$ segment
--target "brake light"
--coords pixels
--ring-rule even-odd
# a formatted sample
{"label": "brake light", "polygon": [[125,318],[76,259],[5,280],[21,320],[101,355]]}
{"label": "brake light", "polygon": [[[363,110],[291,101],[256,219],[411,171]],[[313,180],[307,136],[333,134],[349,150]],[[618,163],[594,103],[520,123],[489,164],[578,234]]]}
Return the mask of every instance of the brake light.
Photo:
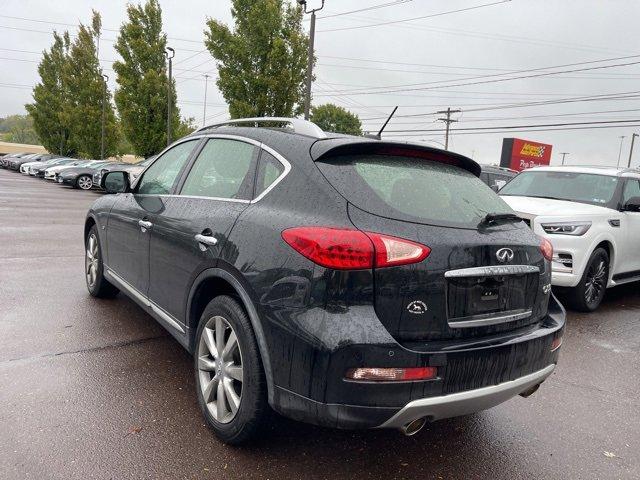
{"label": "brake light", "polygon": [[401,265],[420,262],[430,254],[430,248],[404,239],[376,233],[330,227],[296,227],[282,231],[282,238],[299,253],[315,263],[328,268],[343,270],[358,269],[369,269],[375,267],[383,267]]}
{"label": "brake light", "polygon": [[553,255],[553,246],[550,241],[545,238],[541,238],[540,249],[541,252],[545,259],[552,261]]}
{"label": "brake light", "polygon": [[437,367],[411,367],[409,368],[357,368],[346,370],[345,378],[349,380],[360,381],[408,381],[431,380],[437,378]]}

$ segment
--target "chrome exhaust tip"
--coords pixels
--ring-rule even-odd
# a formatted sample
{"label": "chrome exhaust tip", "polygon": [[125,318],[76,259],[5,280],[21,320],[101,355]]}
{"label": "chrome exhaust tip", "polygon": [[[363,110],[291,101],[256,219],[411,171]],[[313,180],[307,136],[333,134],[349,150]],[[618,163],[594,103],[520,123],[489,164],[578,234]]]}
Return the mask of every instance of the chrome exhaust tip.
{"label": "chrome exhaust tip", "polygon": [[526,398],[534,394],[539,388],[541,384],[542,383],[540,383],[531,387],[524,391],[519,394],[521,397]]}
{"label": "chrome exhaust tip", "polygon": [[401,427],[401,430],[405,436],[412,436],[416,434],[425,426],[426,422],[426,416],[421,418],[417,419],[410,422]]}

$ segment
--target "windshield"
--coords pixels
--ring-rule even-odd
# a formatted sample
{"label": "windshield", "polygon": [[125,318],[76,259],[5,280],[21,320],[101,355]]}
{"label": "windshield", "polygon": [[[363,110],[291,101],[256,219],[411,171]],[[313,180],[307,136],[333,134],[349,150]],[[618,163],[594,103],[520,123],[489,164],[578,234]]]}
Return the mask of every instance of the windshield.
{"label": "windshield", "polygon": [[370,154],[336,157],[316,163],[324,175],[342,195],[360,209],[381,216],[419,223],[466,228],[475,228],[488,213],[513,213],[512,209],[485,184],[473,174],[461,168],[429,160],[395,156]]}
{"label": "windshield", "polygon": [[618,177],[595,174],[558,171],[528,171],[520,174],[512,180],[500,190],[500,195],[509,196],[521,196],[556,199],[602,206],[609,204],[613,199],[618,183]]}

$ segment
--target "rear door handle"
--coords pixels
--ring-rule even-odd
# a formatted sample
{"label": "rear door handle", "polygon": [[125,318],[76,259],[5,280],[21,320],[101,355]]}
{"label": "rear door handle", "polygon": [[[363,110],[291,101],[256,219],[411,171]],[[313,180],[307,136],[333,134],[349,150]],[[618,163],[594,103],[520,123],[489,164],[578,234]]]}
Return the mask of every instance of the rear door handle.
{"label": "rear door handle", "polygon": [[216,238],[212,236],[209,236],[201,234],[197,234],[196,233],[195,238],[199,243],[207,245],[212,246],[216,245],[218,242]]}
{"label": "rear door handle", "polygon": [[142,230],[142,232],[146,232],[146,230],[150,229],[153,225],[153,223],[148,221],[143,220],[139,220],[138,223]]}

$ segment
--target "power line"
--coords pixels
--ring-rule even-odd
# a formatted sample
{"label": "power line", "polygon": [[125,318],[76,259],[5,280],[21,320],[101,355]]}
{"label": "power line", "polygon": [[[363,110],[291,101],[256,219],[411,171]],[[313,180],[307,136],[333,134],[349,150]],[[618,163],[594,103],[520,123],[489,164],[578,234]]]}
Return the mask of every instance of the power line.
{"label": "power line", "polygon": [[410,2],[414,0],[396,0],[396,1],[385,3],[350,11],[332,14],[320,16],[318,16],[318,20],[353,14],[366,11],[376,10],[384,8],[391,6],[397,6],[405,4]]}
{"label": "power line", "polygon": [[[639,64],[640,62],[626,62],[616,64],[565,70],[553,72],[544,72],[546,70],[598,63],[639,58],[640,55],[633,55],[629,56],[617,57],[604,59],[551,66],[519,70],[502,73],[476,76],[465,79],[472,80],[491,79],[486,81],[461,84],[447,85],[441,85],[441,87],[452,87],[496,82],[513,80],[523,78],[531,78],[539,76],[554,75],[564,73],[572,73],[582,71],[587,71],[634,65]],[[441,81],[424,82],[409,84],[402,84],[385,88],[397,89],[395,90],[384,90],[388,93],[422,90],[429,88],[418,88],[412,89],[403,87],[409,87],[438,84],[451,82],[457,80],[439,80]],[[342,93],[355,94],[372,94],[377,92],[367,92],[362,89],[356,89],[352,90],[343,90]],[[491,78],[533,72],[543,72],[536,75],[528,75],[503,79],[501,78]]]}
{"label": "power line", "polygon": [[429,18],[437,17],[445,15],[463,12],[482,8],[507,3],[508,3],[512,0],[501,0],[495,2],[478,5],[470,7],[442,12],[434,14],[425,15],[406,19],[394,20],[373,24],[356,26],[335,28],[331,29],[319,30],[318,33],[325,32],[331,32],[369,28],[408,22],[418,20]]}
{"label": "power line", "polygon": [[[539,132],[548,131],[560,131],[583,130],[597,129],[618,128],[627,128],[640,126],[640,122],[636,124],[616,125],[582,126],[574,127],[550,128],[530,129],[514,130],[516,129],[508,130],[484,131],[462,132],[457,133],[456,136],[465,135],[479,135],[513,133]],[[400,134],[384,135],[391,137],[413,137],[418,136],[422,137],[427,136],[440,136],[441,133],[417,133],[413,134]]]}

